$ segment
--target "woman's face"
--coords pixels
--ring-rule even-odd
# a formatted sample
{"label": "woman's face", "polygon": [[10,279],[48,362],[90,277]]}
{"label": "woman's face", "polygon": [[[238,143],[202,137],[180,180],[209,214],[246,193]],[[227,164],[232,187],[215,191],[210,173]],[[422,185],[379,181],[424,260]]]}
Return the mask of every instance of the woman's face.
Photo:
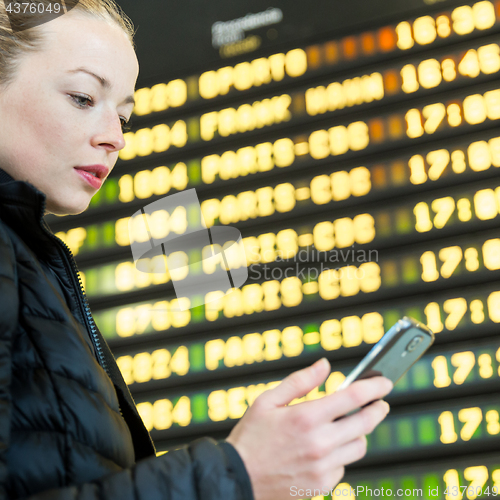
{"label": "woman's face", "polygon": [[[115,165],[120,150],[125,146],[122,125],[130,119],[133,107],[132,98],[139,69],[137,59],[131,43],[120,27],[102,20],[78,14],[76,9],[41,26],[48,36],[42,51],[23,54],[13,82],[5,88],[0,88],[0,166],[15,179],[28,181],[47,196],[46,212],[60,215],[81,213],[87,208],[92,197],[97,191],[96,180],[88,180],[78,167],[101,165],[107,168],[107,173],[101,174],[103,180]],[[103,86],[98,78],[107,80]]]}

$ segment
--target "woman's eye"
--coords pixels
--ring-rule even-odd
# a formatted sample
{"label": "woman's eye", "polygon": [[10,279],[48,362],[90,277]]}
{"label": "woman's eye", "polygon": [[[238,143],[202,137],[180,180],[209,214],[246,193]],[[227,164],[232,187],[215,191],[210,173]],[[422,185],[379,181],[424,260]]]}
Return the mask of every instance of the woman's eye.
{"label": "woman's eye", "polygon": [[[79,95],[71,94],[72,99],[81,107],[87,107],[87,105],[93,105],[93,99],[83,95]],[[131,119],[127,122],[125,118],[120,118],[122,131],[123,133],[127,132],[131,130]]]}
{"label": "woman's eye", "polygon": [[88,103],[90,104],[92,103],[92,99],[88,97],[80,95],[71,95],[71,96],[76,103],[81,106],[86,106],[84,105]]}
{"label": "woman's eye", "polygon": [[125,119],[121,119],[122,127],[122,131],[123,133],[128,132],[131,130],[131,122],[129,119],[128,123]]}

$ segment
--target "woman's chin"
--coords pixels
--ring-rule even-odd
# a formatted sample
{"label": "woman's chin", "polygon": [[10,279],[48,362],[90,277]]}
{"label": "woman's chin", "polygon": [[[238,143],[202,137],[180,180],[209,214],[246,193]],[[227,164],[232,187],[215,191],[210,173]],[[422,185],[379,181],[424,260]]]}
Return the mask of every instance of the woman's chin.
{"label": "woman's chin", "polygon": [[91,197],[78,203],[77,200],[73,200],[65,204],[60,204],[62,203],[55,204],[48,201],[46,203],[46,211],[44,215],[51,214],[58,216],[73,215],[77,215],[83,212],[88,208]]}

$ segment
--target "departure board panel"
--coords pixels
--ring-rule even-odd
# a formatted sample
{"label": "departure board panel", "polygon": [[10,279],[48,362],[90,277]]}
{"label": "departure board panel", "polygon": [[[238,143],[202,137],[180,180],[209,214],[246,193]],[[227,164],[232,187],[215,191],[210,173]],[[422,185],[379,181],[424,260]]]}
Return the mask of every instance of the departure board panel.
{"label": "departure board panel", "polygon": [[388,474],[387,468],[378,468],[362,474],[347,473],[341,484],[329,492],[314,491],[310,492],[294,490],[297,494],[315,496],[327,493],[333,499],[348,498],[353,499],[357,498],[365,500],[375,497],[396,496],[407,498],[421,498],[428,500],[435,498],[442,498],[448,500],[455,498],[486,498],[498,496],[500,484],[500,463],[497,455],[485,453],[480,457],[473,457],[462,459],[447,459],[416,465],[396,466],[392,468],[392,474]]}
{"label": "departure board panel", "polygon": [[[500,202],[500,0],[401,2],[378,0],[357,17],[358,1],[346,2],[339,18],[326,21],[333,14],[324,1],[305,9],[301,2],[255,3],[255,11],[220,0],[213,13],[191,12],[175,22],[196,25],[199,33],[183,45],[164,39],[165,47],[141,38],[137,53],[145,59],[148,74],[138,80],[131,130],[124,133],[126,143],[110,176],[82,214],[70,217],[47,216],[47,223],[74,253],[96,324],[108,342],[159,452],[170,450],[203,435],[224,438],[257,397],[290,373],[326,355],[333,369],[325,383],[299,400],[304,402],[332,394],[357,363],[398,319],[407,314],[434,330],[437,341],[387,396],[391,412],[369,437],[366,458],[350,467],[335,491],[296,491],[296,498],[334,499],[383,497],[382,488],[409,498],[486,498],[500,493]],[[199,292],[190,298],[177,296],[177,283],[200,287],[222,269],[248,272],[245,283],[226,292]],[[189,232],[201,225],[208,229],[235,228],[241,233],[237,253],[212,243],[199,249],[189,246]],[[195,188],[200,203],[147,212],[147,230],[133,220],[134,214],[165,197]],[[175,235],[175,253],[143,257],[140,266],[132,258],[132,245],[162,240]],[[153,55],[162,71],[167,66],[169,43],[176,48],[171,60],[183,61],[159,74],[151,70]],[[136,22],[155,22],[129,5]],[[225,258],[213,259],[215,248]]]}

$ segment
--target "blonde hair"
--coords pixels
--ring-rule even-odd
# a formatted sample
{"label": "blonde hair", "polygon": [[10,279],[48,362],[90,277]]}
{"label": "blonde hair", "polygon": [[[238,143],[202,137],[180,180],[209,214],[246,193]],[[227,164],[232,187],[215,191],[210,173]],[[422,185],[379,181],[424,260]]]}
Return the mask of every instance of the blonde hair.
{"label": "blonde hair", "polygon": [[[27,13],[14,14],[10,20],[5,7],[4,0],[0,0],[0,87],[7,87],[14,79],[21,56],[28,52],[42,51],[45,34],[41,25],[27,28],[33,20],[33,14]],[[98,18],[109,23],[118,25],[125,33],[135,50],[134,35],[134,27],[131,20],[114,0],[66,0],[62,3],[55,0],[37,0],[37,4],[42,4],[46,6],[52,6],[56,3],[65,4],[69,12],[75,11],[80,14]],[[14,30],[10,22],[15,22]]]}

